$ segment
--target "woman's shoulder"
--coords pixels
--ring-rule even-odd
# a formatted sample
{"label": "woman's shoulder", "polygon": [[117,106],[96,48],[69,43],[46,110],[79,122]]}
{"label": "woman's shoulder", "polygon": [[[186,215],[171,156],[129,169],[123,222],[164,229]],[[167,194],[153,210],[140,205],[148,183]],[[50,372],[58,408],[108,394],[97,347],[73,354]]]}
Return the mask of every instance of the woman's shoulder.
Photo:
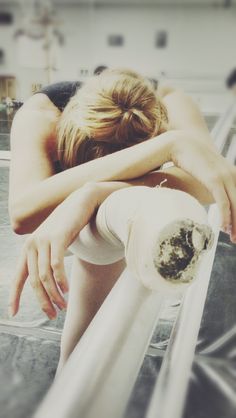
{"label": "woman's shoulder", "polygon": [[160,84],[158,87],[158,90],[157,90],[159,97],[163,98],[168,95],[176,91],[177,89],[169,85],[164,84]]}

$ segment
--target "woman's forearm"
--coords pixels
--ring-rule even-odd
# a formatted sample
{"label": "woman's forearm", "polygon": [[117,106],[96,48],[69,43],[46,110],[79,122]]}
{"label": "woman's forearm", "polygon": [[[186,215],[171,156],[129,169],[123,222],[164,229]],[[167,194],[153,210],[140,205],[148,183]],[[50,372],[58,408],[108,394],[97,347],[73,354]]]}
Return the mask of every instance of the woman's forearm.
{"label": "woman's forearm", "polygon": [[158,181],[157,185],[158,184],[162,183],[163,187],[166,187],[180,190],[190,194],[198,200],[201,204],[206,205],[214,203],[214,199],[212,195],[203,184],[186,172],[180,168],[174,166],[159,171],[147,174],[146,179],[146,185],[153,187],[156,180]]}
{"label": "woman's forearm", "polygon": [[[166,187],[181,190],[190,194],[199,200],[203,204],[209,204],[213,202],[213,199],[211,195],[203,185],[183,170],[176,167],[171,167],[162,170],[151,172],[141,177],[132,180],[126,181],[96,182],[85,185],[86,189],[86,194],[88,190],[92,200],[96,202],[97,207],[113,192],[119,189],[127,187],[142,185],[150,187]],[[21,234],[31,233],[38,227],[47,216],[41,216],[43,217],[35,216],[28,217],[17,232]],[[84,187],[83,187],[73,192],[68,198],[75,198],[72,196],[80,193]]]}
{"label": "woman's forearm", "polygon": [[17,231],[21,230],[23,225],[32,223],[33,225],[40,224],[54,209],[59,204],[74,191],[81,187],[88,182],[115,181],[120,181],[137,178],[155,169],[164,163],[169,160],[171,146],[174,141],[181,135],[181,131],[169,131],[159,136],[151,139],[123,150],[69,169],[45,179],[25,188],[25,192],[10,202],[9,210],[13,228]]}

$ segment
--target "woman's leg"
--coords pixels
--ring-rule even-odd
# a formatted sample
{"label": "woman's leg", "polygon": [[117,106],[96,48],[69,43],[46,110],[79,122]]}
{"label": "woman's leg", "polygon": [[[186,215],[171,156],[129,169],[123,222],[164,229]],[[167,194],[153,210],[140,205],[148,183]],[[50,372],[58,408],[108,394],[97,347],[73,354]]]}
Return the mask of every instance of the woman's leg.
{"label": "woman's leg", "polygon": [[112,264],[103,266],[101,265],[95,265],[81,260],[74,256],[70,283],[70,288],[67,312],[61,342],[61,353],[57,373],[59,372],[88,326],[110,291],[121,274],[125,267],[125,263],[124,259]]}

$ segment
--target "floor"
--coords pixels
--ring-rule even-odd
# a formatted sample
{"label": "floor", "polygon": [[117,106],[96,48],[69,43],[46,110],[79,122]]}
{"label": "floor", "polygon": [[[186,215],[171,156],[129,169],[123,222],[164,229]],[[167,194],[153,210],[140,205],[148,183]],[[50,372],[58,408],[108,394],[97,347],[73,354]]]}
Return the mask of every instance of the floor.
{"label": "floor", "polygon": [[[59,313],[58,318],[54,321],[50,321],[41,313],[30,286],[26,284],[23,295],[20,312],[13,320],[8,318],[7,308],[10,283],[14,276],[15,268],[24,238],[13,233],[10,226],[7,207],[9,166],[5,161],[1,161],[0,166],[0,380],[1,384],[0,399],[0,418],[29,418],[53,381],[59,354],[59,344],[64,318],[63,313]],[[197,362],[203,349],[211,343],[207,339],[207,318],[211,319],[211,327],[215,327],[214,340],[226,335],[236,325],[236,311],[234,307],[236,288],[234,277],[236,268],[236,254],[235,247],[228,242],[227,237],[222,234],[213,271],[214,281],[209,291],[208,300],[209,309],[203,319],[199,341],[196,357],[193,374],[195,378],[190,382],[188,399],[184,418],[233,418],[236,414],[235,406],[220,389],[213,389],[209,391],[211,398],[211,405],[217,394],[221,393],[221,405],[225,406],[224,415],[217,415],[215,406],[210,409],[203,405],[209,405],[209,399],[204,395],[205,403],[202,404],[201,384],[212,387],[206,377],[202,378],[202,362]],[[144,418],[146,410],[162,360],[171,329],[178,307],[171,307],[163,316],[154,334],[152,342],[142,367],[130,402],[127,409],[127,418]],[[0,112],[0,150],[9,150],[9,132],[13,115]],[[234,363],[235,355],[230,351],[232,357],[228,362],[228,349],[212,355],[216,359],[214,364],[220,365],[229,386],[228,369],[235,371]],[[71,259],[67,257],[66,264],[66,270],[69,276]],[[212,115],[208,120],[209,127],[214,124],[215,119]],[[209,303],[214,300],[220,308],[220,313],[215,304]],[[231,413],[226,413],[227,404],[230,408]],[[222,276],[227,285],[222,287]],[[231,392],[235,387],[231,385]]]}

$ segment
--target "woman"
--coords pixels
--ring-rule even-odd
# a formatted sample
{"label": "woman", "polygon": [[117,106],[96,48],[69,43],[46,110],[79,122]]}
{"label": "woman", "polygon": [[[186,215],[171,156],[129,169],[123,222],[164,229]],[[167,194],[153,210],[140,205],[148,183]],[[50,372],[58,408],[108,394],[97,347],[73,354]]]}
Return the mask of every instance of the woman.
{"label": "woman", "polygon": [[[28,276],[42,309],[50,319],[57,317],[55,306],[61,309],[67,308],[63,294],[69,290],[63,263],[65,251],[89,220],[102,201],[111,193],[120,188],[142,184],[152,187],[166,179],[165,186],[183,190],[193,195],[203,203],[217,202],[222,216],[222,227],[231,233],[231,239],[236,241],[236,221],[235,170],[216,150],[200,112],[194,102],[182,92],[170,88],[160,89],[157,96],[148,80],[129,70],[107,70],[85,82],[82,87],[72,83],[52,86],[31,97],[18,112],[13,123],[11,135],[12,156],[10,174],[9,211],[13,229],[19,234],[32,233],[26,241],[17,271],[11,295],[10,309],[13,316],[17,313],[22,289]],[[64,363],[124,268],[124,259],[108,266],[95,266],[74,258],[68,306],[61,347],[60,368]],[[167,161],[172,161],[175,166],[168,169],[155,171]]]}

